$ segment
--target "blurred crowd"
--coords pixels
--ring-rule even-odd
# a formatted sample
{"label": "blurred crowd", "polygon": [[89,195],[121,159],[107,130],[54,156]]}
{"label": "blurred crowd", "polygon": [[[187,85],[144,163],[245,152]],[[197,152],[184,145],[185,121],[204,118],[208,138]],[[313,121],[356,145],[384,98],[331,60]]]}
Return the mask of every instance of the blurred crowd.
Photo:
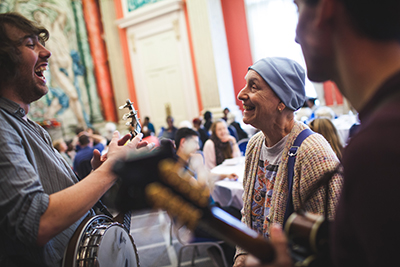
{"label": "blurred crowd", "polygon": [[[247,132],[242,128],[241,123],[236,121],[234,115],[230,112],[229,108],[224,108],[222,117],[214,121],[213,114],[209,111],[204,112],[203,116],[194,118],[192,121],[184,121],[175,127],[173,116],[167,116],[166,121],[166,127],[162,126],[157,134],[156,128],[148,116],[144,117],[141,130],[144,140],[159,146],[161,140],[167,139],[174,143],[176,135],[179,129],[184,128],[189,128],[196,132],[199,139],[199,145],[198,150],[201,154],[205,164],[209,170],[223,162],[224,160],[240,156],[244,156],[247,144],[253,134],[258,132],[257,128],[254,132]],[[348,141],[355,133],[359,124],[357,117],[345,115],[337,116],[333,110],[326,106],[319,106],[317,98],[308,97],[304,105],[295,114],[297,120],[302,121],[310,127],[310,129],[324,136],[340,160],[342,150]],[[107,146],[111,139],[113,132],[118,129],[115,123],[109,122],[104,127],[102,135],[98,130],[91,128],[85,129],[77,127],[75,137],[69,140],[59,139],[53,141],[53,146],[68,163],[78,175],[82,179],[90,173],[91,169],[90,161],[93,155],[93,151],[96,149],[103,154],[107,151]],[[344,123],[345,132],[344,136],[340,136],[339,132],[336,125],[342,123],[341,116],[347,120]]]}

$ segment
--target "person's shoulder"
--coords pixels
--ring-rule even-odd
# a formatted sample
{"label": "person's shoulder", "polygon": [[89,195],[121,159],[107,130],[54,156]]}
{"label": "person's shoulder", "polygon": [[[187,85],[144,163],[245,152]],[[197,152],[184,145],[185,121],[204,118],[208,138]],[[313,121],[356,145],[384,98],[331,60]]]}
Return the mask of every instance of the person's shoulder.
{"label": "person's shoulder", "polygon": [[104,144],[100,143],[97,144],[92,148],[97,149],[101,152],[105,147]]}
{"label": "person's shoulder", "polygon": [[206,139],[208,140],[204,143],[203,150],[204,151],[210,150],[214,149],[215,146],[213,141],[210,139]]}
{"label": "person's shoulder", "polygon": [[207,139],[207,140],[204,145],[205,146],[207,146],[214,145],[214,141],[213,143],[212,139]]}

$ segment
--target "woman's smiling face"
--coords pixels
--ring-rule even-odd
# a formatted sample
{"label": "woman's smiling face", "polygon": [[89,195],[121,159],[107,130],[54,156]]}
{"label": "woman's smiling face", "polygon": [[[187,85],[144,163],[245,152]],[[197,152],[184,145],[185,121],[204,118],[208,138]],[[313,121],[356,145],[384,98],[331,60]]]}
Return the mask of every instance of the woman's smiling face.
{"label": "woman's smiling face", "polygon": [[221,122],[217,122],[216,125],[215,131],[216,135],[220,140],[224,142],[227,141],[227,140],[229,136],[229,132],[227,126],[224,122],[220,121]]}
{"label": "woman's smiling face", "polygon": [[250,69],[245,77],[246,83],[245,87],[240,91],[238,95],[238,99],[242,101],[244,110],[243,115],[243,122],[251,125],[257,128],[262,130],[269,125],[273,120],[274,114],[277,114],[278,110],[278,105],[281,101],[276,95],[270,87],[258,73],[254,70]]}

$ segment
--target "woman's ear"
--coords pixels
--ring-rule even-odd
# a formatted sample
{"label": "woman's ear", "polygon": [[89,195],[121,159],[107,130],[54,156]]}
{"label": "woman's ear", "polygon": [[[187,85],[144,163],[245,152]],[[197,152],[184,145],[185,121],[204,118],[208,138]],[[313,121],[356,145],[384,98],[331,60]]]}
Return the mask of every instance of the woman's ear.
{"label": "woman's ear", "polygon": [[283,102],[280,102],[278,105],[278,111],[281,112],[285,109],[286,106],[285,105]]}

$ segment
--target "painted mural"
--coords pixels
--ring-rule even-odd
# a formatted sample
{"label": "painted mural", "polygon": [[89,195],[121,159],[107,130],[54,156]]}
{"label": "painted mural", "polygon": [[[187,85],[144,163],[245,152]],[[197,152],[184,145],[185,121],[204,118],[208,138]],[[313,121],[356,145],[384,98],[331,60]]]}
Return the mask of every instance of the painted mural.
{"label": "painted mural", "polygon": [[77,127],[90,127],[93,123],[103,121],[100,108],[93,71],[92,59],[90,53],[83,16],[81,3],[80,1],[32,0],[1,0],[0,5],[0,13],[11,11],[18,12],[42,25],[50,31],[50,38],[45,46],[53,53],[49,60],[49,70],[45,75],[48,80],[49,92],[46,96],[31,105],[30,117],[34,120],[45,125],[49,122],[55,122],[63,125],[64,131],[72,131]]}
{"label": "painted mural", "polygon": [[139,8],[147,4],[161,1],[163,0],[126,0],[128,12],[130,12]]}

